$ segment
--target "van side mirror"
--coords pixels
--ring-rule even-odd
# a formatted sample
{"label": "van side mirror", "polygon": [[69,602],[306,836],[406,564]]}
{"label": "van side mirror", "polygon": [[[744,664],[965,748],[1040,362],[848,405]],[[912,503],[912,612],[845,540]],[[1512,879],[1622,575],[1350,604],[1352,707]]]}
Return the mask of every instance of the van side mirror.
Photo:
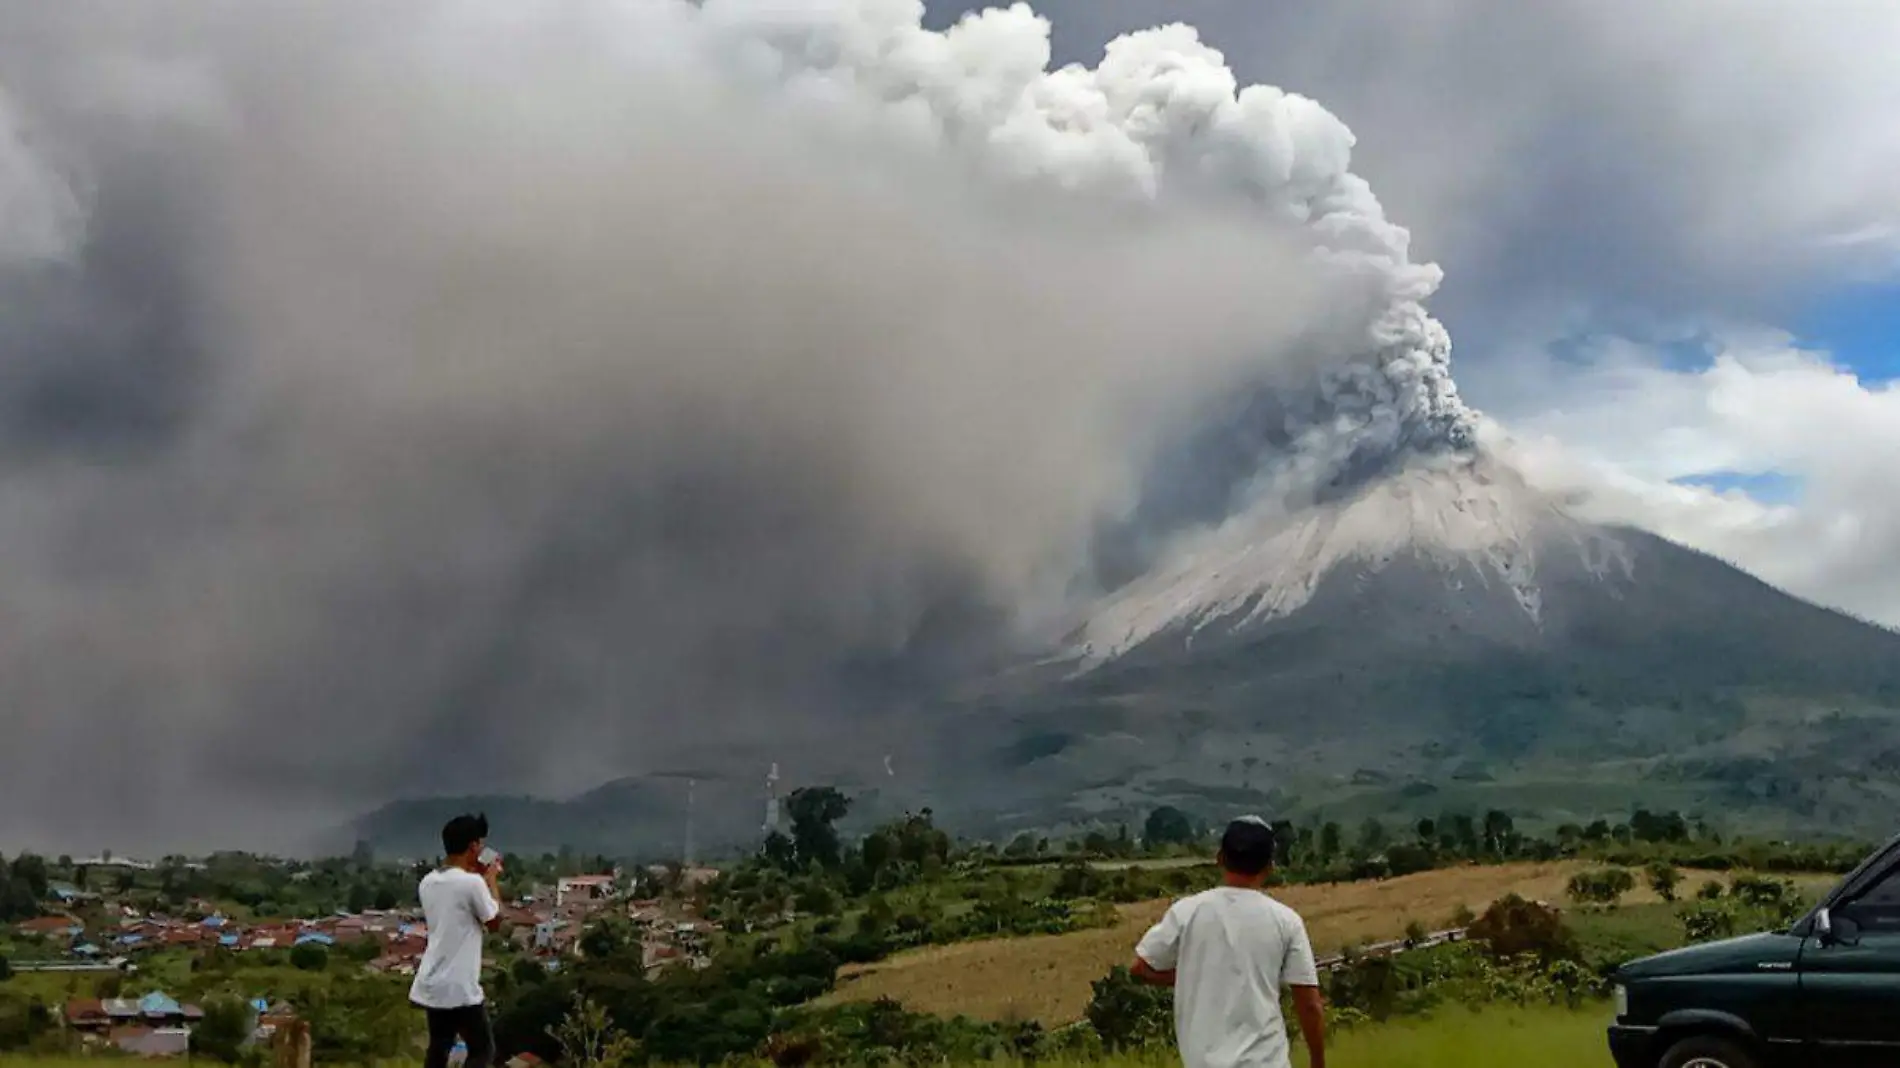
{"label": "van side mirror", "polygon": [[1818,909],[1815,915],[1812,927],[1813,932],[1824,945],[1832,941],[1834,930],[1832,918],[1830,910],[1825,906]]}

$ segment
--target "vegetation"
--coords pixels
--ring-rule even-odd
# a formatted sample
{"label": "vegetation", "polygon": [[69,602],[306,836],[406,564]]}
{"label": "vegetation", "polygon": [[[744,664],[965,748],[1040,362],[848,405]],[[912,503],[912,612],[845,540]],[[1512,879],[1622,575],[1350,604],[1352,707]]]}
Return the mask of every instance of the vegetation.
{"label": "vegetation", "polygon": [[1575,901],[1579,903],[1614,906],[1637,885],[1635,878],[1626,868],[1606,868],[1582,872],[1572,877],[1565,891]]}
{"label": "vegetation", "polygon": [[[852,801],[833,789],[798,790],[786,800],[787,830],[709,883],[686,889],[677,876],[640,877],[635,894],[664,894],[722,927],[701,967],[647,968],[639,935],[625,917],[604,917],[580,934],[579,953],[554,971],[496,942],[487,982],[501,1051],[584,1065],[708,1063],[765,1056],[780,1064],[913,1064],[995,1060],[1079,1060],[1158,1056],[1169,1040],[1169,992],[1135,984],[1122,970],[1134,941],[1170,899],[1213,882],[1206,825],[1189,811],[1165,806],[1130,828],[1099,828],[1066,843],[1021,834],[1003,846],[955,841],[923,810],[849,837],[840,831]],[[1621,960],[1693,939],[1781,924],[1805,907],[1803,887],[1775,873],[1852,865],[1858,852],[1727,841],[1669,812],[1530,834],[1504,812],[1445,812],[1401,828],[1373,820],[1278,825],[1284,850],[1275,893],[1304,914],[1321,954],[1345,953],[1325,979],[1336,1023],[1348,1030],[1474,1005],[1554,1017],[1601,994],[1605,972]],[[318,1059],[347,1065],[409,1054],[421,1025],[396,979],[364,972],[372,946],[303,946],[281,951],[168,950],[142,955],[137,974],[100,978],[27,974],[0,985],[0,1050],[58,1041],[53,1014],[66,997],[164,991],[207,1008],[194,1051],[205,1060],[243,1059],[241,1032],[251,997],[288,1000],[309,1021]],[[13,861],[4,880],[30,894],[66,879],[73,887],[190,914],[266,915],[265,908],[308,913],[413,895],[414,866],[377,861],[365,846],[349,857],[304,864],[229,853],[191,864],[172,857],[149,871],[88,872],[68,862]],[[510,862],[515,891],[608,862],[560,854]],[[1685,878],[1705,887],[1692,902],[1674,903]],[[1565,896],[1592,907],[1566,914],[1545,903]],[[1469,932],[1466,941],[1436,944],[1447,928]]]}

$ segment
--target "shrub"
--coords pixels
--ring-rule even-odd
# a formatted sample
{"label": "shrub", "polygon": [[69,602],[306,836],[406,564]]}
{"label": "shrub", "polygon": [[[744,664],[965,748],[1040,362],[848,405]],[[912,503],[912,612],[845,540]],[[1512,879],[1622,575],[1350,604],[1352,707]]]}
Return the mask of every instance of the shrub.
{"label": "shrub", "polygon": [[1673,865],[1665,861],[1656,861],[1647,866],[1645,873],[1648,884],[1664,902],[1674,902],[1676,898],[1676,890],[1681,881],[1681,874]]}
{"label": "shrub", "polygon": [[1726,903],[1718,900],[1700,900],[1682,909],[1678,916],[1686,941],[1693,943],[1710,941],[1732,936],[1736,929],[1736,914]]}
{"label": "shrub", "polygon": [[1504,959],[1531,956],[1545,963],[1578,959],[1578,950],[1575,938],[1555,909],[1531,902],[1513,893],[1493,903],[1480,918],[1468,928],[1468,938],[1481,944],[1493,958]]}
{"label": "shrub", "polygon": [[1106,976],[1092,984],[1093,995],[1085,1013],[1087,1019],[1109,1051],[1137,1050],[1171,1042],[1173,1034],[1172,996],[1166,988],[1151,986],[1138,980],[1125,968],[1117,967]]}
{"label": "shrub", "polygon": [[237,1062],[251,1030],[251,1009],[244,1001],[234,998],[219,998],[205,1004],[203,1020],[191,1031],[190,1050],[194,1057],[205,1057],[228,1063]]}
{"label": "shrub", "polygon": [[324,946],[314,943],[304,943],[294,947],[290,952],[290,964],[299,970],[317,972],[327,968],[329,961],[329,952]]}
{"label": "shrub", "polygon": [[1725,890],[1720,880],[1711,879],[1704,882],[1697,892],[1697,899],[1704,901],[1714,901],[1723,898]]}
{"label": "shrub", "polygon": [[1636,885],[1634,877],[1628,870],[1621,868],[1606,868],[1578,873],[1571,878],[1566,889],[1568,896],[1578,902],[1613,906]]}

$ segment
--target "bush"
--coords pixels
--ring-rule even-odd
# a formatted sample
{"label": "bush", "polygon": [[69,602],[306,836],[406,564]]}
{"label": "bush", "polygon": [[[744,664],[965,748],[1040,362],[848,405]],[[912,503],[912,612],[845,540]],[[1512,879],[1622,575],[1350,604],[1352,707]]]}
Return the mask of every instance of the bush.
{"label": "bush", "polygon": [[1734,936],[1736,929],[1736,916],[1734,910],[1720,900],[1701,900],[1682,909],[1678,916],[1686,940],[1691,943],[1706,942]]}
{"label": "bush", "polygon": [[1138,1050],[1173,1042],[1172,994],[1167,988],[1148,985],[1136,979],[1126,968],[1116,967],[1108,975],[1092,984],[1093,995],[1084,1015],[1109,1051]]}
{"label": "bush", "polygon": [[1504,959],[1530,956],[1546,963],[1578,959],[1578,950],[1574,936],[1555,909],[1534,903],[1512,893],[1493,903],[1480,918],[1468,928],[1468,937],[1483,946],[1493,958]]}
{"label": "bush", "polygon": [[1723,884],[1719,880],[1711,879],[1704,882],[1697,892],[1697,899],[1704,901],[1713,901],[1721,899],[1724,895],[1725,891]]}
{"label": "bush", "polygon": [[11,993],[0,997],[0,1050],[17,1050],[33,1044],[35,1040],[49,1033],[55,1026],[53,1015],[46,1005],[37,999]]}
{"label": "bush", "polygon": [[1645,872],[1648,885],[1664,902],[1674,902],[1676,898],[1676,890],[1681,881],[1681,874],[1673,865],[1665,861],[1656,861],[1647,866]]}
{"label": "bush", "polygon": [[891,999],[881,999],[877,1002],[802,1012],[775,1031],[756,1052],[782,1068],[794,1068],[806,1064],[893,1065],[939,1065],[947,1063],[1024,1062],[1055,1051],[1055,1041],[1034,1022],[988,1023],[960,1017],[947,1019],[908,1011]]}
{"label": "bush", "polygon": [[1577,902],[1615,906],[1622,896],[1634,888],[1635,884],[1634,876],[1624,868],[1606,868],[1579,873],[1571,878],[1566,889],[1567,895]]}
{"label": "bush", "polygon": [[204,1018],[192,1031],[190,1042],[191,1053],[195,1057],[205,1057],[228,1063],[237,1061],[250,1034],[252,1017],[250,1008],[244,1001],[234,998],[221,998],[208,1002],[204,1007]]}
{"label": "bush", "polygon": [[289,956],[291,965],[299,970],[315,972],[325,970],[329,962],[329,952],[324,946],[314,943],[305,943],[296,946],[291,950]]}

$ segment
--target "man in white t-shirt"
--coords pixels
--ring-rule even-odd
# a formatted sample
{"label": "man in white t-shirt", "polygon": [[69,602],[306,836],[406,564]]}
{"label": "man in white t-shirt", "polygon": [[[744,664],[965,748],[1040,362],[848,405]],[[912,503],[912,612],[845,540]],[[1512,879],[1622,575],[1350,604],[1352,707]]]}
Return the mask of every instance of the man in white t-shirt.
{"label": "man in white t-shirt", "polygon": [[441,831],[446,863],[420,880],[419,895],[428,931],[427,946],[411,987],[410,1000],[427,1012],[429,1041],[423,1068],[445,1068],[458,1037],[468,1048],[464,1068],[488,1068],[493,1058],[494,1044],[480,981],[483,933],[500,927],[499,856],[483,860],[488,824],[483,815],[462,815],[450,820]]}
{"label": "man in white t-shirt", "polygon": [[1323,1006],[1312,947],[1302,919],[1292,909],[1268,896],[1261,887],[1274,868],[1275,836],[1270,825],[1255,816],[1233,821],[1223,835],[1219,857],[1225,885],[1177,902],[1138,943],[1133,973],[1144,982],[1173,987],[1177,1044],[1186,1068],[1291,1068],[1289,1040],[1281,1008],[1281,993],[1290,988],[1311,1068],[1325,1068]]}

